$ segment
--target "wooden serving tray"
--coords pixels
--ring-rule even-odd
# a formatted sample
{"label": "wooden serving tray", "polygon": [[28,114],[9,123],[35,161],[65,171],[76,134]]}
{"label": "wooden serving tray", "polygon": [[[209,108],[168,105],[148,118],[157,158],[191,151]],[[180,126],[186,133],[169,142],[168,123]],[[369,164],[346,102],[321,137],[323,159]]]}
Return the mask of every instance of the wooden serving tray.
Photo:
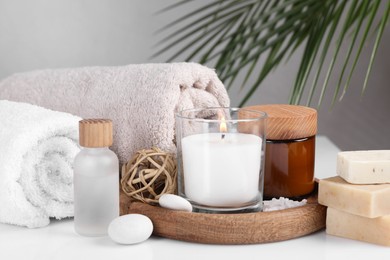
{"label": "wooden serving tray", "polygon": [[138,202],[131,202],[125,194],[121,194],[121,214],[138,213],[148,216],[152,221],[154,226],[154,230],[153,234],[159,236],[177,240],[211,244],[252,244],[282,241],[306,235],[319,230],[325,227],[326,219],[326,207],[318,204],[317,199],[317,194],[315,193],[308,198],[308,203],[303,206],[282,210],[267,212],[248,213],[238,214],[217,214],[195,213],[176,211],[171,210]]}

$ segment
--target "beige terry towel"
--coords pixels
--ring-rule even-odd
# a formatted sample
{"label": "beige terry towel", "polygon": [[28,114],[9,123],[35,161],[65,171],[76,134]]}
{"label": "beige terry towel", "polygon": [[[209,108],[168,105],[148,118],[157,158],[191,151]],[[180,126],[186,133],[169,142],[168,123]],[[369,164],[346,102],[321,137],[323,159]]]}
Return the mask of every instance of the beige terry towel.
{"label": "beige terry towel", "polygon": [[0,82],[0,99],[30,103],[51,109],[70,113],[85,118],[109,118],[113,120],[114,128],[114,144],[112,148],[118,155],[121,163],[126,162],[137,150],[157,146],[165,151],[175,152],[176,148],[174,143],[175,123],[175,113],[183,109],[222,106],[229,106],[229,98],[223,85],[213,70],[196,63],[173,63],[171,64],[150,64],[130,65],[118,67],[88,67],[84,68],[45,70],[14,74]]}

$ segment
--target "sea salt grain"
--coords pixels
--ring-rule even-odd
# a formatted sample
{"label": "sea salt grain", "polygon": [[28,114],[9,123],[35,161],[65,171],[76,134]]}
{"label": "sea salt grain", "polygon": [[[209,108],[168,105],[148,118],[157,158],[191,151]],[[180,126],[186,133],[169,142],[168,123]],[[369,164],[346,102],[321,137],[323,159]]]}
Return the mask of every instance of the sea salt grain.
{"label": "sea salt grain", "polygon": [[263,201],[263,211],[265,212],[270,211],[281,210],[285,209],[292,208],[305,205],[307,202],[306,198],[301,201],[296,201],[288,199],[288,198],[281,197],[278,199],[274,198],[271,200]]}

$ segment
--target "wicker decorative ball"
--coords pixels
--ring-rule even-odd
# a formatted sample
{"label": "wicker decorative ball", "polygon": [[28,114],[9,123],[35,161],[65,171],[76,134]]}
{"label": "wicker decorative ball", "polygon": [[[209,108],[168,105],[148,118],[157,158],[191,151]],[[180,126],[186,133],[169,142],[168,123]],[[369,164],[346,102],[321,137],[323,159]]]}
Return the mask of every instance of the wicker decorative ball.
{"label": "wicker decorative ball", "polygon": [[159,198],[164,194],[172,194],[176,193],[177,187],[177,163],[174,155],[163,151],[158,148],[154,147],[151,149],[146,149],[138,151],[129,162],[123,165],[122,170],[122,175],[121,184],[123,192],[134,199],[147,203],[152,204],[158,203]]}

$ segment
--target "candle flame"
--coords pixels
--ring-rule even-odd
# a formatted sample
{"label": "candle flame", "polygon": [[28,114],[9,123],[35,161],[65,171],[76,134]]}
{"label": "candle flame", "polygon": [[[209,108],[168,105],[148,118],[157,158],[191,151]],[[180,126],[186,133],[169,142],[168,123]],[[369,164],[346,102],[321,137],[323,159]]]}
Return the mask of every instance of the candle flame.
{"label": "candle flame", "polygon": [[227,131],[227,125],[225,119],[225,117],[223,116],[221,116],[220,131],[221,132],[226,133]]}

